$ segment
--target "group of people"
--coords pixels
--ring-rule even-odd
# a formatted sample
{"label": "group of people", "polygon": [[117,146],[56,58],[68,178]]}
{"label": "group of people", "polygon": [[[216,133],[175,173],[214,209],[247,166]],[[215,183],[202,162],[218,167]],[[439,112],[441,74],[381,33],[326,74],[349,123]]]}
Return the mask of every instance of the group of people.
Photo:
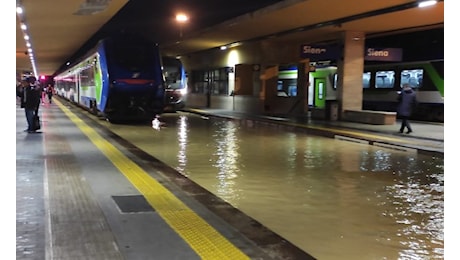
{"label": "group of people", "polygon": [[39,85],[35,76],[30,76],[29,78],[23,79],[19,85],[16,90],[16,94],[20,100],[20,104],[21,108],[24,108],[26,118],[28,126],[29,127],[23,131],[30,133],[36,132],[37,128],[34,122],[35,117],[38,116],[38,112],[40,104],[40,102],[44,103],[44,95],[48,95],[48,100],[50,104],[52,101],[52,97],[54,90],[50,83],[46,88],[46,90]]}

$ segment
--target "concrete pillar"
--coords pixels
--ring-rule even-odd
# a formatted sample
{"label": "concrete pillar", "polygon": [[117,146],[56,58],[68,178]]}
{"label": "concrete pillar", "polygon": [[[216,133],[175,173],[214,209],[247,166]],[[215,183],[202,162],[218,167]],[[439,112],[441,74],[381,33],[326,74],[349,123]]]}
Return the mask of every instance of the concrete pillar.
{"label": "concrete pillar", "polygon": [[309,84],[308,80],[309,80],[310,61],[309,59],[305,59],[300,61],[298,65],[297,86],[297,98],[299,99],[298,104],[296,103],[297,107],[298,106],[297,110],[296,110],[298,114],[307,114],[308,112],[308,90]]}
{"label": "concrete pillar", "polygon": [[277,88],[277,84],[279,68],[277,65],[272,67],[266,68],[260,76],[260,80],[262,81],[262,88],[260,94],[260,98],[264,105],[264,112],[269,112],[273,111],[276,105]]}
{"label": "concrete pillar", "polygon": [[339,61],[338,68],[338,96],[337,98],[339,102],[340,117],[342,119],[343,111],[348,110],[362,110],[363,91],[362,80],[364,66],[365,32],[347,31],[343,33],[342,41],[343,39],[343,59]]}

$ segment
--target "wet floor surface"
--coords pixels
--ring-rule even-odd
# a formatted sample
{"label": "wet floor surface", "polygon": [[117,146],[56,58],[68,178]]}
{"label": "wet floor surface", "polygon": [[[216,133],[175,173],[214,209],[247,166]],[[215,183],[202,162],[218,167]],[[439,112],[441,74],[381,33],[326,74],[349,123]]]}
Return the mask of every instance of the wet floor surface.
{"label": "wet floor surface", "polygon": [[[315,124],[277,118],[259,119],[180,112],[162,115],[159,129],[154,129],[151,124],[131,125],[115,125],[94,117],[93,121],[123,138],[128,142],[168,165],[180,174],[259,222],[306,252],[320,259],[443,259],[444,233],[444,175],[443,142],[436,137],[422,137],[426,143],[418,142],[415,136],[408,137],[389,132],[357,131],[350,127],[341,126],[333,131],[324,124]],[[42,245],[29,251],[26,243],[16,249],[24,253],[35,252],[45,254]],[[81,170],[92,172],[96,166],[103,173],[109,168],[94,162]],[[32,197],[39,199],[44,190],[42,185]],[[25,185],[26,175],[18,175],[18,181]],[[134,256],[135,243],[130,249],[121,248]],[[184,190],[192,195],[191,185],[183,185]],[[84,154],[84,161],[93,161],[91,154]],[[23,224],[18,223],[25,232],[26,223],[30,219],[24,219]],[[40,212],[37,219],[43,222],[44,212]],[[18,197],[20,204],[26,202],[25,197]],[[43,228],[44,223],[38,222],[34,227]],[[101,182],[92,188],[107,186]],[[39,135],[29,136],[36,139],[40,145]],[[88,180],[96,176],[84,174]],[[24,165],[25,172],[32,165]],[[104,211],[108,203],[102,202]],[[158,250],[158,254],[170,252]],[[118,180],[116,186],[124,183]]]}
{"label": "wet floor surface", "polygon": [[185,113],[164,115],[161,119],[161,127],[158,131],[149,126],[123,126],[102,122],[111,130],[148,153],[171,166],[195,182],[319,259],[387,259],[419,257],[436,259],[443,256],[443,224],[444,174],[442,157],[420,153],[415,150],[403,150],[308,134],[303,132],[249,120],[230,120]]}

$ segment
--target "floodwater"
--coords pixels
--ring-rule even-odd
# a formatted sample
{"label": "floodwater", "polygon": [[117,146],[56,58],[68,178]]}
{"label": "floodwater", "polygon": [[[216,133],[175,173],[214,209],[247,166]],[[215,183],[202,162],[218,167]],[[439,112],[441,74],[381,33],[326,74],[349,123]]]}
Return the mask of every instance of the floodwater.
{"label": "floodwater", "polygon": [[147,126],[110,126],[113,131],[145,151],[174,168],[198,184],[253,218],[310,254],[320,260],[351,259],[444,259],[444,162],[443,158],[323,137],[309,135],[278,127],[253,122],[200,117],[192,114],[179,113],[162,115],[160,130]]}

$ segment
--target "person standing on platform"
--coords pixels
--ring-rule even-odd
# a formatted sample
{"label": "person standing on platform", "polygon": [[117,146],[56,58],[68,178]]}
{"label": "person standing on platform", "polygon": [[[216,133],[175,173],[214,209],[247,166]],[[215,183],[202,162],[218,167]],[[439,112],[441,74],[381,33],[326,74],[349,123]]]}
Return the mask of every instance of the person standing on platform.
{"label": "person standing on platform", "polygon": [[403,133],[405,128],[407,128],[407,134],[411,133],[412,129],[409,121],[410,115],[411,117],[413,107],[416,105],[416,94],[409,84],[404,84],[401,93],[399,94],[398,101],[397,116],[402,120],[401,125],[399,132]]}
{"label": "person standing on platform", "polygon": [[44,104],[45,103],[45,99],[47,94],[46,92],[46,88],[44,88],[40,86],[40,88],[41,92],[40,90],[41,98],[40,96],[41,104]]}
{"label": "person standing on platform", "polygon": [[53,86],[50,84],[48,84],[46,88],[46,92],[48,97],[48,100],[51,105],[52,102],[52,98],[54,90]]}
{"label": "person standing on platform", "polygon": [[23,108],[22,104],[23,100],[23,92],[25,84],[27,83],[26,80],[21,80],[21,81],[16,87],[16,104]]}
{"label": "person standing on platform", "polygon": [[26,119],[28,124],[28,128],[23,131],[30,133],[37,131],[34,128],[34,117],[38,112],[38,110],[40,103],[42,88],[36,84],[36,78],[32,76],[25,81],[23,81],[23,91],[21,97],[21,107],[24,108],[25,112]]}

